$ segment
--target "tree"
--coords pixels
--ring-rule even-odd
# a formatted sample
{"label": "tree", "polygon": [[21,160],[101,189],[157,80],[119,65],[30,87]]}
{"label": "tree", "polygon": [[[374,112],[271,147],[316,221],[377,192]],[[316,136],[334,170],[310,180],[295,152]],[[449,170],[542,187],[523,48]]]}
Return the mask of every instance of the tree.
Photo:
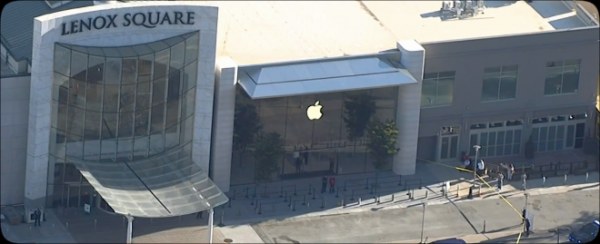
{"label": "tree", "polygon": [[356,140],[363,137],[368,126],[372,116],[376,113],[376,103],[372,100],[368,94],[362,93],[360,94],[352,95],[347,98],[344,102],[344,110],[345,114],[343,119],[345,123],[347,132],[347,136],[350,141],[354,143],[354,149],[356,149]]}
{"label": "tree", "polygon": [[367,129],[367,135],[369,140],[367,146],[369,153],[373,160],[372,162],[375,169],[382,170],[388,166],[388,159],[396,154],[401,150],[397,146],[397,136],[400,134],[393,120],[388,120],[382,123],[379,119],[375,118],[369,125]]}
{"label": "tree", "polygon": [[254,142],[257,134],[262,128],[261,122],[255,106],[251,104],[237,104],[235,107],[234,122],[234,126],[233,145],[234,151],[238,152],[239,158],[239,163],[241,167],[242,165],[243,155],[247,150],[250,145]]}
{"label": "tree", "polygon": [[266,187],[266,183],[272,181],[272,177],[279,169],[279,162],[282,158],[285,151],[285,142],[279,133],[273,132],[269,133],[260,133],[256,136],[256,140],[254,144],[255,149],[253,155],[255,159],[255,182],[264,182]]}

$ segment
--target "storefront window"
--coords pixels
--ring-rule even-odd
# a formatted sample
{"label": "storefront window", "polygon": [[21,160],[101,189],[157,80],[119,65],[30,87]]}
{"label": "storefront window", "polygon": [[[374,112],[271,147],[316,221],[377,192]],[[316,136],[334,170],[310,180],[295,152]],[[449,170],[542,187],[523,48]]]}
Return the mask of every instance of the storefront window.
{"label": "storefront window", "polygon": [[[245,106],[252,106],[258,112],[262,132],[277,132],[285,140],[285,153],[281,160],[279,171],[273,179],[278,180],[283,180],[291,178],[330,174],[349,174],[375,171],[366,148],[366,134],[352,141],[348,138],[348,129],[343,117],[348,117],[344,108],[345,102],[353,97],[364,96],[371,102],[375,104],[372,117],[376,117],[382,120],[395,119],[398,93],[398,88],[383,88],[358,91],[309,95],[253,100],[245,93],[242,88],[238,87],[236,98],[236,109]],[[255,163],[253,159],[251,149],[248,149],[243,156],[239,151],[233,150],[231,185],[253,183]],[[308,111],[310,106],[321,106],[320,113]],[[391,157],[389,165],[391,168]]]}
{"label": "storefront window", "polygon": [[76,183],[68,182],[63,169],[75,167],[66,159],[71,158],[94,162],[114,163],[119,158],[126,158],[130,160],[158,155],[173,147],[185,147],[191,140],[195,93],[199,33],[195,32],[157,42],[124,47],[83,47],[59,43],[55,44],[54,79],[55,91],[52,98],[54,103],[52,134],[51,157],[49,169],[56,176],[48,179],[49,189],[49,206],[76,207],[69,198],[79,198],[79,190],[74,191],[70,185],[75,184],[78,188],[85,187],[80,178]]}

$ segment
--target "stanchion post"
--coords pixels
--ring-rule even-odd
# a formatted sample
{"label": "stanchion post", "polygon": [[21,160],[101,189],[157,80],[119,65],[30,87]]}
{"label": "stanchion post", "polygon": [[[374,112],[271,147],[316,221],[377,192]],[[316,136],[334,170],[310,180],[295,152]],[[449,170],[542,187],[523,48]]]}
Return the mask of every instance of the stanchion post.
{"label": "stanchion post", "polygon": [[283,197],[283,186],[282,185],[280,192],[279,198],[280,196],[280,198]]}
{"label": "stanchion post", "polygon": [[545,186],[546,182],[546,177],[544,177],[546,176],[542,177],[542,186]]}
{"label": "stanchion post", "polygon": [[306,205],[306,195],[304,195],[304,196],[303,204],[301,205]]}
{"label": "stanchion post", "polygon": [[359,196],[358,201],[358,206],[361,206],[362,202],[361,204],[361,199]]}
{"label": "stanchion post", "polygon": [[478,191],[478,197],[481,197],[481,186],[479,186]]}
{"label": "stanchion post", "polygon": [[233,195],[231,199],[231,200],[235,200],[236,194],[236,189],[233,190]]}
{"label": "stanchion post", "polygon": [[486,220],[484,220],[483,223],[483,229],[482,233],[485,233],[486,231]]}
{"label": "stanchion post", "polygon": [[218,225],[217,226],[221,227],[225,226],[223,222],[224,220],[224,210],[222,210],[220,218],[220,221]]}
{"label": "stanchion post", "polygon": [[395,194],[392,194],[391,202],[393,203],[394,202]]}
{"label": "stanchion post", "polygon": [[369,189],[369,185],[368,187],[369,182],[369,178],[367,178],[365,186],[365,189]]}
{"label": "stanchion post", "polygon": [[428,191],[426,189],[425,193],[425,197],[427,200],[428,196]]}
{"label": "stanchion post", "polygon": [[587,183],[588,182],[589,174],[590,173],[586,172],[585,177],[585,182]]}
{"label": "stanchion post", "polygon": [[567,184],[567,174],[565,174],[564,177],[564,184]]}
{"label": "stanchion post", "polygon": [[284,202],[287,202],[287,192],[284,192]]}
{"label": "stanchion post", "polygon": [[457,185],[456,198],[459,198],[460,196],[460,187],[461,186]]}

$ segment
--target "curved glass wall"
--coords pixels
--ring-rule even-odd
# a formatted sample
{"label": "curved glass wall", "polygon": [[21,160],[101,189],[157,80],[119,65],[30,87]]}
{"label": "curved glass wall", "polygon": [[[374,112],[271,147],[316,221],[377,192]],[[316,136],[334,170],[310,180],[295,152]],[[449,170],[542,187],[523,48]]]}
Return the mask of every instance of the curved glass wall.
{"label": "curved glass wall", "polygon": [[[300,177],[308,177],[320,175],[364,173],[376,171],[372,163],[372,158],[368,155],[365,136],[352,141],[348,139],[348,131],[343,117],[347,117],[345,110],[345,102],[356,96],[365,96],[376,105],[375,114],[371,117],[376,117],[383,121],[390,119],[395,121],[398,95],[398,87],[392,87],[346,92],[317,94],[277,98],[252,100],[241,87],[238,87],[236,97],[236,106],[247,105],[253,106],[257,111],[263,132],[277,132],[285,141],[285,154],[280,160],[278,176],[273,179],[282,180]],[[249,149],[243,156],[234,150],[232,159],[231,180],[231,185],[254,183],[254,170],[255,164]],[[322,118],[315,120],[310,120],[307,116],[307,107],[314,105],[317,100],[322,107]],[[391,157],[388,165],[391,169]]]}
{"label": "curved glass wall", "polygon": [[[151,43],[121,47],[85,47],[55,43],[53,105],[48,186],[48,206],[81,207],[85,204],[94,204],[95,194],[85,179],[92,181],[88,176],[82,177],[74,166],[81,170],[77,162],[90,162],[90,166],[99,163],[129,162],[146,161],[154,157],[163,158],[165,154],[178,155],[175,160],[191,157],[191,147],[197,74],[199,33],[195,32]],[[130,171],[135,171],[135,165],[128,165]],[[98,200],[98,206],[104,205]]]}

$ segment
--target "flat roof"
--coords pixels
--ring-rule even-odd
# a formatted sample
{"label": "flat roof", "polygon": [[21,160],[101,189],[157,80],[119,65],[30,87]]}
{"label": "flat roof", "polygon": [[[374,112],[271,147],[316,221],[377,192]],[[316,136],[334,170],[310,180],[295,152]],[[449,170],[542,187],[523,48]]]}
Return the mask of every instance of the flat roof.
{"label": "flat roof", "polygon": [[[205,1],[209,4],[219,6],[219,20],[217,56],[231,56],[239,65],[243,65],[361,54],[375,53],[396,48],[396,42],[400,40],[414,39],[421,43],[446,41],[538,32],[558,29],[550,23],[562,17],[565,8],[570,11],[566,5],[543,1],[534,1],[536,8],[524,1],[486,1],[487,8],[483,14],[462,20],[454,19],[443,20],[439,12],[443,1],[293,1],[289,2],[271,1]],[[571,22],[569,28],[586,26],[583,22]],[[541,16],[546,13],[557,13],[557,16]]]}
{"label": "flat roof", "polygon": [[[439,12],[443,1],[197,1],[219,7],[219,16],[217,57],[229,56],[240,65],[258,64],[309,59],[376,53],[388,50],[396,50],[396,42],[400,40],[415,39],[420,43],[437,42],[537,32],[558,29],[565,29],[587,26],[570,11],[570,7],[560,1],[534,1],[530,3],[523,1],[486,1],[485,14],[462,20],[453,19],[442,20]],[[18,61],[31,57],[33,18],[41,15],[63,10],[93,5],[92,1],[74,1],[51,10],[44,1],[13,1],[3,8],[1,25],[3,44]]]}

